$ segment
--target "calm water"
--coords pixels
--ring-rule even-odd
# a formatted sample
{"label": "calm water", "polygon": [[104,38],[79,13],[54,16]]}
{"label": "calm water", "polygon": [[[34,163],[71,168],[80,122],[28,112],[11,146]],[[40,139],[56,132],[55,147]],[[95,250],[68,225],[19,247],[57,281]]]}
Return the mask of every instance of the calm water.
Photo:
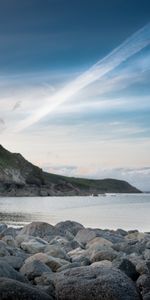
{"label": "calm water", "polygon": [[69,219],[77,221],[88,227],[110,228],[114,229],[118,228],[131,229],[138,229],[142,231],[150,231],[150,194],[138,194],[134,195],[126,194],[121,194],[113,195],[109,194],[105,196],[91,197],[38,197],[18,198],[0,197],[0,223],[6,223],[13,226],[26,224],[32,221],[44,221],[51,224],[55,224],[60,221]]}

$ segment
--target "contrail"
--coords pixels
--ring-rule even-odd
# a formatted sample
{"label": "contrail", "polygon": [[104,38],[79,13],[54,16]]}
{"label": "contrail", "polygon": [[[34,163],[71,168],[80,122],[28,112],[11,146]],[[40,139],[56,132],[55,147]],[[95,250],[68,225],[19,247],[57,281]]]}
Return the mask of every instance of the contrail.
{"label": "contrail", "polygon": [[69,99],[76,94],[81,90],[90,84],[104,76],[106,74],[110,72],[122,63],[135,54],[150,44],[150,23],[139,30],[126,40],[109,54],[105,57],[92,66],[89,70],[83,73],[70,83],[50,97],[47,104],[43,106],[30,116],[21,122],[17,131],[21,131],[26,128],[36,123],[55,109],[60,105]]}

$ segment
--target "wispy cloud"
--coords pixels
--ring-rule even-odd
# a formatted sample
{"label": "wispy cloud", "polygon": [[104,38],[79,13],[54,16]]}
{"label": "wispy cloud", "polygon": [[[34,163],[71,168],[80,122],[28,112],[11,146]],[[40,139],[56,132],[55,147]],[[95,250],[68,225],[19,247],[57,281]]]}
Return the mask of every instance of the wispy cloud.
{"label": "wispy cloud", "polygon": [[118,47],[103,59],[99,61],[92,67],[86,72],[82,74],[72,82],[53,95],[50,99],[47,99],[47,104],[43,106],[29,117],[20,123],[19,130],[22,130],[28,127],[37,122],[55,109],[60,105],[72,97],[90,84],[101,78],[105,75],[113,70],[122,63],[135,54],[150,44],[150,23],[137,32]]}

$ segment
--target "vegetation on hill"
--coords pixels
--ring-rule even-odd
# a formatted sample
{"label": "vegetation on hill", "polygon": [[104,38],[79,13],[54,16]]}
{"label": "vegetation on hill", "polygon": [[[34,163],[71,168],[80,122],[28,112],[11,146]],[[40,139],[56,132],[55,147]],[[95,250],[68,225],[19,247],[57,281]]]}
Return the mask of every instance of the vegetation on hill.
{"label": "vegetation on hill", "polygon": [[0,145],[0,195],[21,196],[35,196],[40,195],[44,196],[53,195],[88,195],[94,193],[104,193],[108,192],[113,193],[135,193],[140,191],[125,181],[113,179],[107,179],[99,180],[79,178],[70,177],[53,174],[44,172],[43,170],[27,161],[21,154],[15,153],[11,153]]}

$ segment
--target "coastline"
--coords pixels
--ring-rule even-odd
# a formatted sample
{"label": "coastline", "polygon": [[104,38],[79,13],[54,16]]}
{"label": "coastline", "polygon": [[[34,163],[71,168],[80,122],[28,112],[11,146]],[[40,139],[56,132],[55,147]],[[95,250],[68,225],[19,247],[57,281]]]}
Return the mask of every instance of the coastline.
{"label": "coastline", "polygon": [[7,299],[6,296],[12,299],[37,299],[80,300],[85,299],[90,300],[94,299],[119,300],[149,299],[150,295],[150,233],[139,232],[138,230],[132,230],[128,231],[121,229],[114,230],[93,228],[85,228],[82,224],[72,221],[65,221],[59,223],[54,226],[43,222],[33,222],[21,228],[13,228],[3,224],[0,225],[0,299]]}

